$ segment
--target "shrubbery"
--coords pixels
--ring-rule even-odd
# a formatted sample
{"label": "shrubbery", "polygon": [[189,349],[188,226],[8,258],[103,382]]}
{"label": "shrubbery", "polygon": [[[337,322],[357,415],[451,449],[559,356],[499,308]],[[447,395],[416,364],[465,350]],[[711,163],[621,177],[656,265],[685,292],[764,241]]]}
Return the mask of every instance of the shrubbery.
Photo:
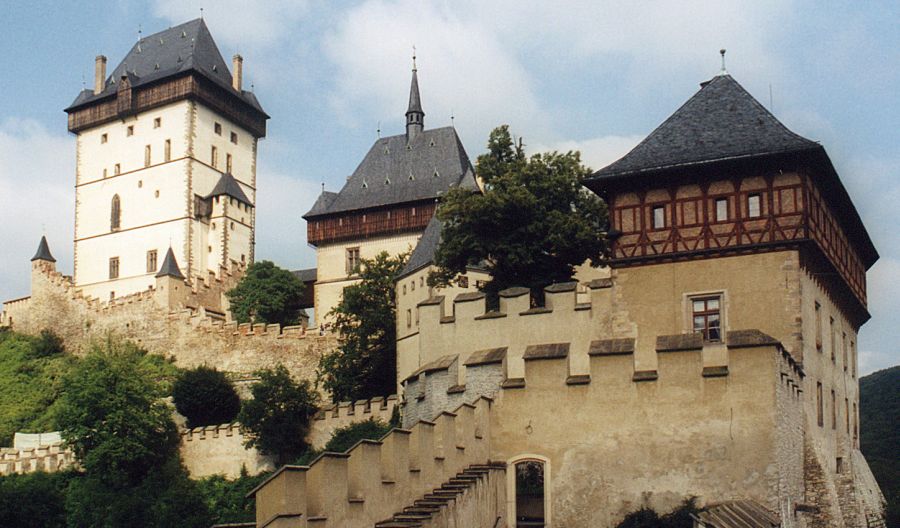
{"label": "shrubbery", "polygon": [[67,487],[74,474],[70,472],[54,473],[38,473],[20,475],[16,474],[0,477],[0,526],[23,528],[66,528],[65,498]]}
{"label": "shrubbery", "polygon": [[240,411],[241,404],[240,399],[233,385],[223,372],[204,366],[198,368],[184,371],[174,384],[173,389],[173,398],[177,411],[188,419],[188,427],[196,427],[233,422]]}
{"label": "shrubbery", "polygon": [[696,504],[696,497],[691,497],[684,500],[678,508],[662,516],[655,511],[646,507],[640,509],[626,515],[625,519],[617,525],[617,528],[693,528],[694,524],[691,514],[695,514],[700,511]]}

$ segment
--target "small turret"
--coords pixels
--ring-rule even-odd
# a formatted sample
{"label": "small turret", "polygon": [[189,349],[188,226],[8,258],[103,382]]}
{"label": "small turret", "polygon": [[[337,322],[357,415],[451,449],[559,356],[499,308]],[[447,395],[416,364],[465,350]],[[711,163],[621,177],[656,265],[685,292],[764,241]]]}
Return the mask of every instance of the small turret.
{"label": "small turret", "polygon": [[190,291],[190,287],[184,284],[185,278],[178,265],[172,248],[170,247],[159,270],[155,276],[156,280],[156,299],[159,304],[167,309],[175,309],[180,307],[184,298]]}
{"label": "small turret", "polygon": [[178,265],[171,246],[167,252],[159,271],[155,276],[157,279],[165,277],[175,277],[173,278],[184,280],[185,278]]}
{"label": "small turret", "polygon": [[45,261],[55,263],[56,259],[52,255],[49,249],[48,242],[47,244],[46,236],[42,236],[36,254],[32,257],[31,261]]}
{"label": "small turret", "polygon": [[408,109],[406,113],[406,119],[407,141],[411,144],[416,134],[424,130],[424,117],[425,113],[422,109],[417,78],[417,68],[415,62],[415,55],[413,55],[413,67]]}

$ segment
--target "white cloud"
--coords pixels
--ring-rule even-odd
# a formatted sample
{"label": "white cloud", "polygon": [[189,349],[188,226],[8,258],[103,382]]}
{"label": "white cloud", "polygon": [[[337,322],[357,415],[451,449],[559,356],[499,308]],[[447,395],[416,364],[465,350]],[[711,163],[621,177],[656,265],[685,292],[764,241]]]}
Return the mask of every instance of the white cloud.
{"label": "white cloud", "polygon": [[52,134],[42,124],[30,119],[8,118],[0,122],[0,194],[5,221],[0,222],[0,238],[3,242],[3,249],[0,254],[0,301],[29,294],[30,269],[29,260],[33,255],[41,235],[45,231],[59,269],[66,273],[71,273],[74,223],[74,140],[64,134]]}
{"label": "white cloud", "polygon": [[529,153],[543,152],[556,150],[561,152],[574,151],[580,151],[583,164],[594,170],[600,169],[622,157],[641,141],[644,136],[606,136],[579,141],[570,140],[547,144],[538,144],[527,147]]}

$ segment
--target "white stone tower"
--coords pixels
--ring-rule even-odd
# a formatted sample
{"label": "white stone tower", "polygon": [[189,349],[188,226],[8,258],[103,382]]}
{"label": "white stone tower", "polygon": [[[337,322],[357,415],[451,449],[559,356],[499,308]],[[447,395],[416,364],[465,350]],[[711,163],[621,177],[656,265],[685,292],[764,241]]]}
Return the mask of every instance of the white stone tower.
{"label": "white stone tower", "polygon": [[234,55],[232,76],[202,18],[141,38],[107,78],[105,56],[96,58],[94,90],[83,90],[67,110],[69,131],[77,134],[74,281],[85,294],[106,299],[141,291],[155,284],[155,277],[169,249],[187,278],[204,277],[234,263],[252,263],[254,256],[257,140],[265,136],[267,116],[252,93],[242,89],[242,57]]}

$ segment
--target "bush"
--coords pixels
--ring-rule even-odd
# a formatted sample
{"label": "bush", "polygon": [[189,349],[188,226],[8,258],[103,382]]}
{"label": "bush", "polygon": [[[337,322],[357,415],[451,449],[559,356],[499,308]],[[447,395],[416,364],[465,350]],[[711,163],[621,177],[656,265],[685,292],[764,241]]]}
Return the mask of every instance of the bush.
{"label": "bush", "polygon": [[72,475],[68,472],[58,473],[48,473],[39,472],[35,473],[0,477],[0,526],[24,528],[66,528],[65,502],[65,492]]}
{"label": "bush", "polygon": [[178,412],[187,418],[189,427],[196,427],[233,422],[240,411],[240,399],[233,385],[224,373],[208,367],[201,366],[195,369],[184,371],[174,384],[172,393],[175,405]]}
{"label": "bush", "polygon": [[372,418],[362,421],[335,430],[323,449],[319,450],[313,449],[308,450],[293,462],[296,465],[307,465],[324,452],[335,452],[344,453],[355,445],[361,440],[380,440],[393,428],[397,425],[393,420],[389,423]]}
{"label": "bush", "polygon": [[305,439],[309,430],[310,421],[317,410],[316,406],[318,395],[307,379],[297,383],[292,379],[284,366],[280,365],[274,369],[259,371],[260,380],[251,387],[253,399],[245,402],[239,416],[242,433],[246,435],[245,447],[258,447],[263,454],[275,456],[279,464],[296,459],[308,449]]}
{"label": "bush", "polygon": [[293,325],[299,322],[303,301],[304,284],[290,271],[280,268],[270,261],[260,261],[250,265],[245,275],[235,287],[226,293],[230,304],[230,309],[235,319],[240,323],[262,323],[288,325]]}
{"label": "bush", "polygon": [[249,476],[243,470],[241,476],[235,480],[230,480],[220,475],[210,476],[196,482],[207,508],[211,513],[212,517],[211,522],[217,524],[251,522],[255,521],[255,500],[246,496],[250,491],[272,474],[267,472],[254,476]]}
{"label": "bush", "polygon": [[700,511],[696,504],[696,497],[689,497],[683,501],[679,507],[661,517],[654,510],[644,507],[636,511],[629,513],[617,526],[617,528],[693,528],[694,524],[691,514],[695,514]]}
{"label": "bush", "polygon": [[65,352],[63,341],[60,337],[51,331],[46,329],[41,331],[40,335],[35,341],[33,349],[32,357],[37,358],[43,358],[61,354]]}

